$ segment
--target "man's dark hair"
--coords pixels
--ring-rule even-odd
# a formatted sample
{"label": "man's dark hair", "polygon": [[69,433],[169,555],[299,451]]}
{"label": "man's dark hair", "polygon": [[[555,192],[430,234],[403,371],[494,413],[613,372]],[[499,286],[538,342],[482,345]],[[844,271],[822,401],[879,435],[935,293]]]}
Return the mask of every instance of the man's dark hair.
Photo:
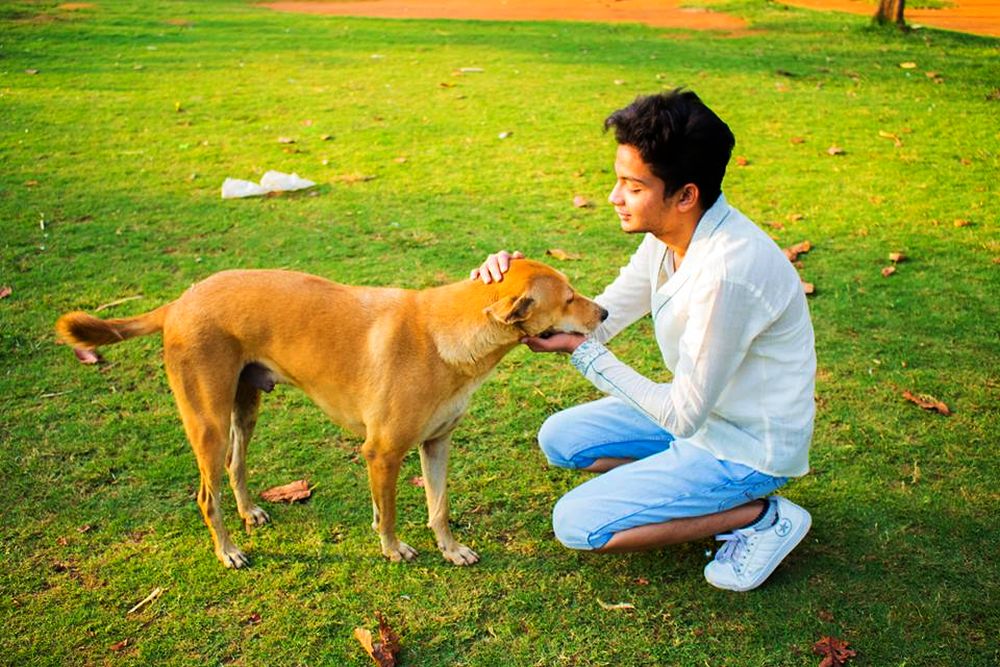
{"label": "man's dark hair", "polygon": [[613,127],[617,143],[635,147],[654,174],[665,182],[665,197],[673,194],[687,183],[698,185],[700,204],[705,210],[715,203],[721,191],[721,184],[736,140],[729,127],[691,91],[679,88],[665,93],[638,97],[632,104],[611,114],[605,121],[605,131]]}

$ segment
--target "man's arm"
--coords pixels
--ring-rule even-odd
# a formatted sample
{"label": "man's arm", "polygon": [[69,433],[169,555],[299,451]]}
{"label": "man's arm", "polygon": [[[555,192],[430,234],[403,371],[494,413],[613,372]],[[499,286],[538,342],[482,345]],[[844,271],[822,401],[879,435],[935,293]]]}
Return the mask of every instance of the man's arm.
{"label": "man's arm", "polygon": [[680,343],[680,358],[671,383],[658,383],[645,377],[618,359],[598,341],[587,340],[576,347],[571,359],[575,366],[598,388],[631,404],[677,437],[689,437],[702,427],[726,387],[744,360],[753,341],[773,318],[763,301],[740,283],[722,282],[701,290],[693,296],[691,315]]}

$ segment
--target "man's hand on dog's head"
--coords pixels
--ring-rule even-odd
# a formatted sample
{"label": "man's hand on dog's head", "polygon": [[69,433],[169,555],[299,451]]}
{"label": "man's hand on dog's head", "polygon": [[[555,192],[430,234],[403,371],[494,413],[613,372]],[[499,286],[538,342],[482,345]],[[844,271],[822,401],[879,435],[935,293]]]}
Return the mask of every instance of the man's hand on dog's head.
{"label": "man's hand on dog's head", "polygon": [[511,259],[520,259],[526,257],[519,251],[514,251],[512,254],[505,250],[489,255],[480,267],[473,269],[470,273],[470,279],[480,278],[484,284],[488,284],[494,281],[499,282],[503,280],[503,275],[509,268]]}
{"label": "man's hand on dog's head", "polygon": [[559,332],[547,337],[533,336],[521,338],[520,342],[526,345],[534,352],[561,352],[572,354],[581,343],[585,340],[585,335],[574,333],[567,333]]}

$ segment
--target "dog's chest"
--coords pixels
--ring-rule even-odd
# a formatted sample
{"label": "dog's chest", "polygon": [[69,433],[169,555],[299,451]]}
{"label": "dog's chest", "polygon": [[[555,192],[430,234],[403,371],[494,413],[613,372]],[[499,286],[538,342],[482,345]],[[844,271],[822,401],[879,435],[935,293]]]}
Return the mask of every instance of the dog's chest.
{"label": "dog's chest", "polygon": [[425,435],[422,440],[428,440],[440,437],[452,431],[465,414],[472,395],[483,381],[482,379],[471,383],[444,401],[437,409],[429,421],[425,430]]}

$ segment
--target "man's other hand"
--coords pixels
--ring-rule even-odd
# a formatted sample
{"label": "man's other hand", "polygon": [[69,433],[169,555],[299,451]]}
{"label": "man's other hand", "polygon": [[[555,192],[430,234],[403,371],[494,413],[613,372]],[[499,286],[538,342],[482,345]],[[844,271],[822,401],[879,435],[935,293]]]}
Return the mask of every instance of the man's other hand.
{"label": "man's other hand", "polygon": [[489,255],[480,267],[473,269],[470,273],[470,279],[480,278],[484,284],[488,284],[494,281],[500,282],[503,278],[503,274],[508,270],[512,259],[520,259],[525,257],[520,251],[514,251],[512,254],[505,250],[500,251]]}

